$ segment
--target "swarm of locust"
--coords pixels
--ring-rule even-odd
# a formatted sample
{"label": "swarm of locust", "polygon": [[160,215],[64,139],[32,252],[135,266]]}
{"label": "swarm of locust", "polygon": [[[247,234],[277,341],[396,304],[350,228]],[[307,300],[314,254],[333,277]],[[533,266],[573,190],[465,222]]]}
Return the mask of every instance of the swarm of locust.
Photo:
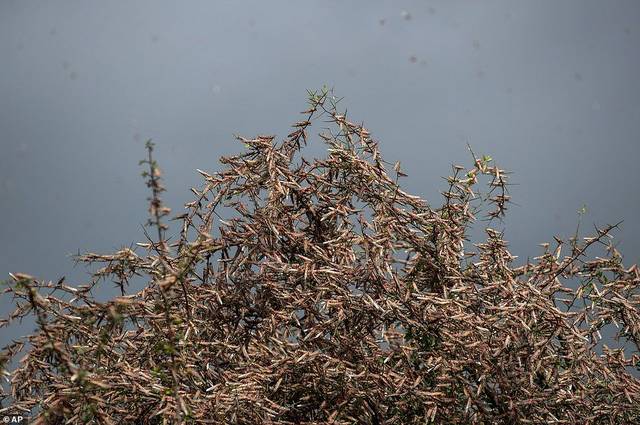
{"label": "swarm of locust", "polygon": [[[627,269],[609,239],[613,226],[595,230],[594,236],[545,244],[542,255],[517,268],[500,231],[486,227],[487,240],[470,248],[465,235],[481,210],[490,218],[502,218],[509,201],[506,172],[493,165],[491,158],[474,156],[471,169],[455,166],[439,209],[399,189],[400,165],[390,172],[369,132],[340,114],[331,92],[309,92],[310,107],[292,133],[279,143],[274,137],[238,138],[247,147],[241,155],[221,159],[223,170],[212,174],[199,170],[205,181],[181,215],[173,218],[180,227],[169,237],[169,209],[161,202],[161,176],[149,143],[144,176],[151,191],[147,241],[107,256],[91,253],[78,256],[77,261],[100,265],[89,284],[77,286],[41,281],[24,274],[12,274],[7,288],[18,304],[1,326],[27,316],[36,317],[37,330],[2,351],[3,372],[10,383],[4,389],[2,411],[31,412],[39,423],[236,423],[240,424],[359,423],[382,424],[443,423],[638,423],[640,419],[639,343],[640,337],[640,274],[635,265]],[[101,280],[118,284],[121,295],[107,302],[97,302],[91,291]],[[310,162],[299,155],[311,136],[326,143],[328,155]],[[135,278],[148,282],[142,291],[129,293],[129,281]],[[588,248],[605,247],[605,257],[587,258]],[[311,135],[311,125],[321,120],[329,127]],[[601,331],[606,326],[616,331],[603,344]],[[476,191],[479,179],[488,182],[487,194]],[[20,361],[11,372],[8,364],[20,356]]]}

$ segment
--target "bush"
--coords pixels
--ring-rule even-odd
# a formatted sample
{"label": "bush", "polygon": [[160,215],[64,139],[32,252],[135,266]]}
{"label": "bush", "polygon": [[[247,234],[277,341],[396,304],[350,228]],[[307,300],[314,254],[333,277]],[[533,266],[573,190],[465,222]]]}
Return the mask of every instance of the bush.
{"label": "bush", "polygon": [[[468,228],[484,210],[490,219],[503,217],[508,204],[507,173],[494,165],[490,157],[475,157],[471,169],[455,166],[439,209],[401,190],[397,180],[403,175],[397,163],[391,175],[368,131],[339,113],[331,92],[309,92],[310,107],[285,140],[276,144],[274,137],[238,138],[247,148],[241,155],[221,159],[225,170],[212,174],[201,171],[205,183],[177,220],[181,230],[173,242],[167,237],[169,209],[161,202],[161,176],[149,141],[144,175],[151,190],[147,242],[138,244],[145,254],[127,248],[110,255],[86,253],[76,260],[101,265],[90,285],[71,287],[63,281],[45,283],[25,274],[12,274],[8,289],[17,299],[17,308],[2,324],[33,314],[39,324],[36,332],[2,351],[3,370],[28,341],[27,355],[10,375],[12,410],[31,411],[44,423],[320,423],[631,423],[640,421],[640,381],[632,374],[640,369],[640,274],[636,266],[624,268],[619,252],[609,243],[612,226],[597,230],[594,236],[546,244],[542,255],[516,268],[500,232],[486,227],[487,238],[474,252],[464,251]],[[312,123],[322,117],[332,126],[319,135],[328,147],[328,157],[310,162],[300,157]],[[98,303],[89,292],[102,279],[117,283],[123,295]],[[611,323],[617,327],[612,349],[602,345],[600,330]],[[127,295],[128,283],[137,276],[149,283],[142,291]],[[587,258],[588,247],[606,246],[606,257]],[[479,178],[488,180],[488,194],[476,194]]]}

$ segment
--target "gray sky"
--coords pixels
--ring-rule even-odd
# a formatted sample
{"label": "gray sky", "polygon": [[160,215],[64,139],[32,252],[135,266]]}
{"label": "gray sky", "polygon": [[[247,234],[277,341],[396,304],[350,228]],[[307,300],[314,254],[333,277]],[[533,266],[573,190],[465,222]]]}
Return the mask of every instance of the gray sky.
{"label": "gray sky", "polygon": [[[164,2],[158,1],[1,1],[0,10],[0,275],[6,279],[8,272],[25,272],[50,281],[65,275],[71,283],[84,283],[85,270],[74,266],[68,255],[79,251],[109,252],[143,239],[140,224],[146,220],[146,190],[137,161],[144,156],[144,140],[153,137],[168,191],[164,198],[177,214],[200,181],[195,169],[218,170],[218,157],[238,152],[243,147],[231,135],[275,134],[283,138],[306,105],[306,90],[331,85],[354,121],[363,121],[377,139],[387,161],[400,161],[408,174],[403,187],[438,206],[451,163],[470,164],[467,140],[478,154],[489,154],[504,168],[513,171],[511,194],[515,204],[504,225],[512,253],[525,259],[541,252],[537,244],[573,232],[581,205],[587,204],[586,226],[625,221],[616,236],[627,264],[640,261],[639,185],[640,123],[640,3],[636,1],[466,1],[323,2],[241,1]],[[3,330],[2,345],[15,335]],[[316,143],[309,152],[321,152],[322,145]],[[4,313],[10,300],[2,299]]]}

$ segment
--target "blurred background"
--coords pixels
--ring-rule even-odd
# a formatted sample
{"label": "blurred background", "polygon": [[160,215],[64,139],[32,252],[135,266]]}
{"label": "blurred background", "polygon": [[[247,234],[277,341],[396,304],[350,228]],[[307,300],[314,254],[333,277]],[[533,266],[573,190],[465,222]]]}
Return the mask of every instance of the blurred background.
{"label": "blurred background", "polygon": [[[49,281],[65,276],[70,284],[86,283],[87,270],[74,266],[69,254],[88,251],[106,253],[145,239],[140,225],[147,219],[147,192],[138,163],[145,155],[144,140],[153,139],[167,189],[164,199],[177,215],[201,181],[196,168],[213,172],[219,169],[218,158],[244,149],[233,137],[271,134],[283,139],[307,105],[307,89],[333,87],[349,117],[370,129],[387,161],[400,161],[406,174],[402,187],[438,207],[451,164],[472,165],[467,142],[478,155],[490,154],[501,168],[513,171],[511,193],[514,202],[505,221],[491,226],[506,229],[505,238],[519,261],[540,254],[539,243],[573,234],[580,209],[585,204],[584,230],[624,220],[615,238],[628,266],[640,260],[639,190],[640,120],[640,3],[636,1],[465,1],[323,2],[247,1],[110,1],[58,1],[2,0],[0,12],[0,277],[5,280],[10,272],[24,272]],[[33,326],[23,325],[0,334],[1,345]],[[323,153],[324,146],[314,136],[305,157]],[[1,305],[4,316],[12,304],[6,296]]]}

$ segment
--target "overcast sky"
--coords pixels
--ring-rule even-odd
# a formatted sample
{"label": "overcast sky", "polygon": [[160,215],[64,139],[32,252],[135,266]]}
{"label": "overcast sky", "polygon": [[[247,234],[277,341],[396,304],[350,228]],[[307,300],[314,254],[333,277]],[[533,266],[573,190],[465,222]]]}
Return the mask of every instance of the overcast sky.
{"label": "overcast sky", "polygon": [[[109,252],[143,239],[140,225],[146,220],[146,191],[137,160],[144,158],[144,140],[151,138],[157,143],[157,158],[164,171],[167,203],[177,214],[191,197],[189,188],[200,184],[196,169],[219,170],[218,156],[236,153],[242,148],[232,135],[273,134],[284,138],[306,105],[306,90],[331,86],[354,121],[363,121],[379,142],[384,158],[392,162],[399,160],[408,174],[403,187],[438,206],[451,163],[470,164],[467,141],[478,154],[490,154],[501,167],[513,171],[512,206],[504,225],[512,253],[524,259],[541,253],[537,244],[573,232],[583,203],[588,211],[583,221],[588,226],[625,221],[616,236],[627,265],[640,261],[639,191],[640,117],[640,1],[348,1],[201,1],[54,1],[1,0],[0,9],[0,275],[3,280],[11,272],[25,272],[50,281],[65,275],[71,283],[82,284],[87,276],[82,267],[74,268],[68,255],[80,251]],[[3,345],[12,335],[3,330],[0,340]],[[316,137],[312,153],[322,148]],[[10,300],[1,300],[5,314]]]}

